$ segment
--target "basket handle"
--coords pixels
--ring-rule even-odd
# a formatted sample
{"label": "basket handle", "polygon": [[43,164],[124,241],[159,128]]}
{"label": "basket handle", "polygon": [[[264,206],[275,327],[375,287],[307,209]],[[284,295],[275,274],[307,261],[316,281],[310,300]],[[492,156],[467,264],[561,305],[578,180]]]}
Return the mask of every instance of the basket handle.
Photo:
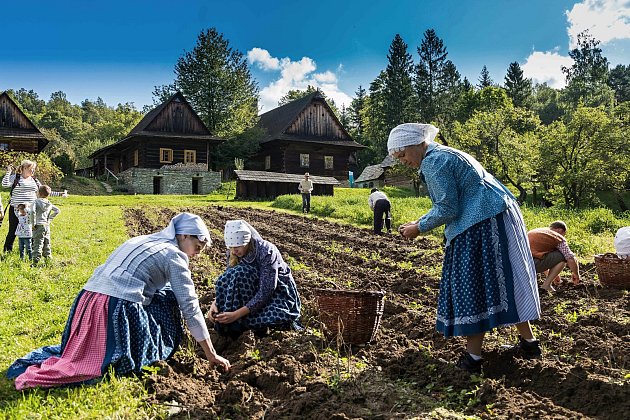
{"label": "basket handle", "polygon": [[362,288],[362,290],[374,289],[375,290],[382,290],[381,286],[377,283],[373,281],[369,281],[369,282],[365,284]]}
{"label": "basket handle", "polygon": [[615,253],[610,252],[603,254],[602,257],[607,258],[612,258],[619,259],[619,256]]}
{"label": "basket handle", "polygon": [[326,284],[333,286],[334,289],[340,289],[339,287],[334,281],[330,280],[326,279],[328,280],[324,280],[323,285],[327,285]]}

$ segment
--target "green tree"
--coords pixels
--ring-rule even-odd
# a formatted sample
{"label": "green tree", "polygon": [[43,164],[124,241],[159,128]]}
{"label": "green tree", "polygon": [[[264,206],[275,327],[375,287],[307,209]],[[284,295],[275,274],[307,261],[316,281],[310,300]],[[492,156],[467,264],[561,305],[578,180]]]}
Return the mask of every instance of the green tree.
{"label": "green tree", "polygon": [[566,124],[562,121],[556,121],[542,130],[541,153],[543,159],[538,172],[540,180],[547,189],[548,198],[552,200],[561,199],[567,208],[576,208],[594,202],[596,191],[612,187],[610,174],[619,172],[615,155],[625,155],[625,145],[621,138],[615,136],[610,118],[602,108],[585,107],[580,105]]}
{"label": "green tree", "polygon": [[619,64],[610,71],[608,80],[608,84],[615,92],[615,97],[618,103],[630,101],[630,65],[625,65]]}
{"label": "green tree", "polygon": [[477,86],[481,89],[488,87],[493,86],[494,82],[490,76],[489,72],[486,66],[487,65],[484,65],[481,71],[480,76],[478,79],[479,84]]}
{"label": "green tree", "polygon": [[414,84],[418,101],[419,117],[421,121],[429,122],[434,121],[438,113],[439,103],[439,96],[443,93],[444,89],[443,79],[444,77],[444,68],[447,62],[447,51],[443,44],[443,40],[438,37],[434,29],[428,29],[425,33],[420,45],[417,49],[419,56],[419,61],[416,67]]}
{"label": "green tree", "polygon": [[241,159],[246,162],[257,153],[260,148],[259,139],[265,135],[265,131],[258,127],[252,127],[242,132],[220,144],[213,155],[213,163],[215,168],[224,168],[227,170],[234,169],[235,159]]}
{"label": "green tree", "polygon": [[413,63],[411,55],[407,51],[407,45],[397,33],[390,46],[389,51],[387,56],[388,64],[385,71],[384,102],[384,112],[387,131],[402,123],[414,121],[414,115],[413,106],[415,102],[414,99],[411,75],[413,67]]}
{"label": "green tree", "polygon": [[364,121],[365,125],[366,144],[368,144],[373,152],[373,160],[370,160],[365,164],[374,163],[383,159],[387,154],[387,140],[390,128],[386,118],[386,95],[385,80],[387,76],[383,70],[376,79],[371,82],[369,89],[369,95],[366,100],[366,108]]}
{"label": "green tree", "polygon": [[534,86],[532,100],[532,109],[537,113],[543,124],[548,125],[560,119],[564,116],[564,111],[560,101],[560,92],[544,83],[542,84],[537,84]]}
{"label": "green tree", "polygon": [[181,90],[210,131],[216,135],[229,138],[255,125],[258,119],[258,88],[250,73],[247,62],[242,53],[230,47],[228,40],[213,27],[200,33],[195,46],[192,51],[185,52],[178,60],[174,70],[175,78],[173,85],[155,87],[154,96],[172,92],[172,87]]}
{"label": "green tree", "polygon": [[531,105],[530,101],[532,94],[532,84],[531,80],[524,77],[523,72],[518,62],[513,62],[509,65],[505,79],[505,88],[515,107],[529,108]]}
{"label": "green tree", "polygon": [[573,109],[577,108],[579,103],[592,107],[602,106],[612,107],[614,99],[614,92],[608,85],[608,60],[602,55],[602,51],[599,47],[600,42],[590,35],[587,30],[578,35],[578,46],[569,52],[569,56],[575,61],[571,67],[562,66],[562,70],[565,75],[567,85],[563,94],[563,99]]}
{"label": "green tree", "polygon": [[351,128],[350,133],[357,142],[363,144],[364,128],[365,125],[364,121],[364,112],[366,105],[366,98],[367,96],[366,91],[360,84],[351,103],[349,110],[349,117]]}

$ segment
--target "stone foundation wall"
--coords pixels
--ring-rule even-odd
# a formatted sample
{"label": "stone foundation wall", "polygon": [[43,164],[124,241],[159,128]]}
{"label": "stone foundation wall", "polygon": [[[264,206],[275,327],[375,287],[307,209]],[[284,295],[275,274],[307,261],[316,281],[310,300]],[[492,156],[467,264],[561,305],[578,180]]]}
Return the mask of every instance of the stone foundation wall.
{"label": "stone foundation wall", "polygon": [[198,189],[197,194],[208,194],[219,188],[221,184],[220,173],[209,171],[187,171],[168,169],[131,168],[118,174],[130,193],[143,194],[154,194],[154,187],[156,178],[159,179],[159,194],[193,194],[193,180],[197,180]]}

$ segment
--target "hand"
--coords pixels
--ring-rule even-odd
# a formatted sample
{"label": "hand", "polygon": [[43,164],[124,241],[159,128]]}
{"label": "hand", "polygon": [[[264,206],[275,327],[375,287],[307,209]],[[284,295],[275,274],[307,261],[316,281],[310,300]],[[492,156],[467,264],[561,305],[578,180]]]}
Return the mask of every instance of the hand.
{"label": "hand", "polygon": [[401,225],[398,229],[399,233],[404,237],[409,239],[413,239],[417,237],[420,233],[418,229],[418,225],[416,221],[412,221]]}
{"label": "hand", "polygon": [[579,284],[581,280],[580,275],[576,273],[572,273],[572,280],[574,285],[578,285]]}
{"label": "hand", "polygon": [[14,169],[12,165],[9,164],[7,167],[7,172],[9,173],[13,172],[13,168]]}
{"label": "hand", "polygon": [[217,316],[219,312],[216,305],[216,300],[214,300],[211,305],[210,311],[207,314],[208,319],[212,322],[214,323],[216,320],[216,316]]}
{"label": "hand", "polygon": [[229,361],[225,358],[216,354],[210,354],[208,357],[209,362],[214,366],[214,365],[218,365],[224,369],[227,373],[230,369],[231,365]]}
{"label": "hand", "polygon": [[216,321],[220,323],[221,324],[230,324],[236,321],[240,318],[239,314],[235,312],[223,312],[218,314],[214,317]]}

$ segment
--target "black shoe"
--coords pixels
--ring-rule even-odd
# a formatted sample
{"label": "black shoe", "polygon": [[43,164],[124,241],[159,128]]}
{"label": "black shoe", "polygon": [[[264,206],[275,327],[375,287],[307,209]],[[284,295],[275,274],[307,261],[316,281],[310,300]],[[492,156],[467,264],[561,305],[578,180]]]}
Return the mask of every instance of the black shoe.
{"label": "black shoe", "polygon": [[464,352],[456,364],[456,367],[466,371],[471,374],[477,374],[477,375],[481,374],[483,359],[478,360],[474,360],[468,352]]}
{"label": "black shoe", "polygon": [[530,342],[524,339],[519,335],[519,343],[512,347],[512,350],[523,357],[528,359],[532,359],[541,357],[542,353],[539,340],[537,340]]}

